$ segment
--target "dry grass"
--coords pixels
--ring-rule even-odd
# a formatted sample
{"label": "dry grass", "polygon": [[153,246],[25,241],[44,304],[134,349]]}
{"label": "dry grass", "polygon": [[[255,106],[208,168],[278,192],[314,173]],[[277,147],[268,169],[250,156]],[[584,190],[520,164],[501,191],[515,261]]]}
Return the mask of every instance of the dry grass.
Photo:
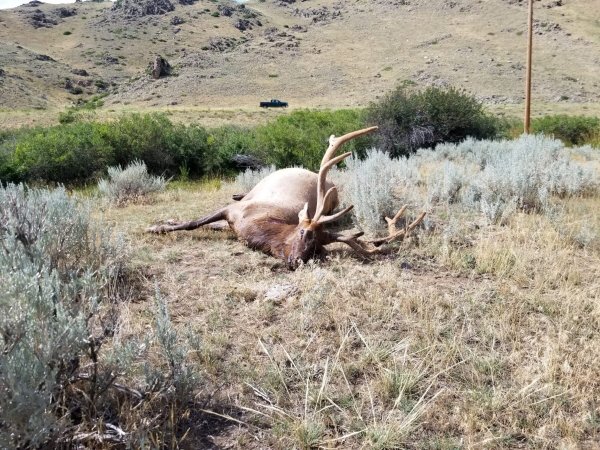
{"label": "dry grass", "polygon": [[[388,255],[365,264],[344,247],[333,248],[327,261],[289,272],[280,261],[248,249],[231,234],[202,230],[158,236],[144,234],[143,228],[156,220],[194,218],[228,202],[235,187],[229,184],[188,185],[159,195],[156,203],[106,210],[104,214],[127,234],[136,252],[131,264],[146,275],[137,300],[125,306],[122,335],[141,335],[153,319],[149,314],[156,282],[168,302],[172,319],[178,329],[198,335],[201,345],[195,360],[203,368],[206,385],[217,386],[211,401],[212,412],[231,418],[217,423],[194,422],[180,448],[193,448],[200,438],[218,448],[401,448],[443,449],[460,448],[595,448],[600,438],[599,400],[600,380],[600,247],[593,245],[581,246],[573,236],[583,222],[598,236],[600,197],[563,200],[560,219],[520,212],[504,227],[478,227],[476,218],[440,207],[429,214],[436,227],[407,242]],[[278,299],[266,294],[276,285],[288,294]]]}

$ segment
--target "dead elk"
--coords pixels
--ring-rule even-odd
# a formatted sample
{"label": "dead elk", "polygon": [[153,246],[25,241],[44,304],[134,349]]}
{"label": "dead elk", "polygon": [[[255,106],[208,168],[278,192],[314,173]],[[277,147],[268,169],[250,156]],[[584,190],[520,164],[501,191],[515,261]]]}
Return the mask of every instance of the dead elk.
{"label": "dead elk", "polygon": [[335,153],[342,144],[354,138],[375,131],[377,126],[349,133],[338,138],[330,136],[329,146],[323,157],[318,174],[299,168],[289,168],[276,171],[262,180],[248,194],[238,197],[239,201],[216,211],[203,218],[187,222],[153,226],[146,230],[153,233],[163,233],[180,230],[190,230],[220,221],[226,221],[236,235],[250,247],[284,260],[292,269],[301,261],[305,262],[313,258],[321,258],[325,253],[325,246],[339,241],[348,245],[363,257],[368,257],[380,251],[381,245],[396,240],[401,240],[423,220],[425,213],[421,213],[418,218],[405,228],[397,229],[396,224],[406,209],[405,205],[392,219],[386,218],[389,233],[387,237],[371,240],[361,240],[362,233],[343,234],[327,231],[326,225],[335,221],[351,211],[353,205],[334,213],[335,209],[338,205],[338,195],[336,187],[326,179],[329,169],[352,154],[345,153],[336,157]]}

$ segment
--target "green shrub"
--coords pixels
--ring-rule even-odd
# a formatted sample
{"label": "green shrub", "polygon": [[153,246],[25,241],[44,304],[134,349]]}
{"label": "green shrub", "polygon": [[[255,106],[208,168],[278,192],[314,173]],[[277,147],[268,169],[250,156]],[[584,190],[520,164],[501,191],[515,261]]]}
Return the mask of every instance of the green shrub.
{"label": "green shrub", "polygon": [[19,134],[23,133],[23,130],[17,131],[0,131],[0,182],[5,181],[13,181],[17,178],[13,162],[13,156]]}
{"label": "green shrub", "polygon": [[255,137],[255,133],[253,129],[227,125],[214,129],[210,130],[208,140],[210,146],[206,166],[206,171],[210,173],[221,172],[233,172],[236,168],[232,162],[234,155],[244,155],[255,156],[258,151]]}
{"label": "green shrub", "polygon": [[60,124],[67,124],[75,122],[78,120],[78,115],[76,110],[71,108],[70,108],[65,111],[59,113],[58,120]]}
{"label": "green shrub", "polygon": [[185,166],[191,176],[197,177],[221,171],[227,164],[214,141],[203,127],[174,124],[163,114],[133,114],[124,116],[113,122],[102,123],[84,120],[87,103],[82,107],[62,113],[59,118],[61,125],[47,128],[27,129],[11,134],[15,138],[0,140],[0,173],[4,181],[39,180],[64,183],[80,182],[99,177],[110,166],[124,166],[136,160],[143,161],[151,173],[173,175],[179,173],[179,168]]}
{"label": "green shrub", "polygon": [[[132,114],[124,116],[113,122],[104,123],[93,121],[93,111],[101,102],[101,96],[97,96],[59,115],[60,125],[46,128],[27,129],[8,134],[11,138],[0,138],[0,174],[3,181],[44,181],[64,183],[77,183],[98,178],[111,166],[125,166],[134,161],[144,162],[151,174],[174,176],[180,174],[183,167],[186,176],[199,177],[209,174],[229,174],[236,169],[233,157],[240,154],[254,157],[263,163],[284,167],[298,165],[317,170],[331,134],[339,135],[364,127],[362,112],[356,110],[328,111],[298,111],[253,129],[230,126],[224,126],[209,131],[196,125],[173,124],[165,114]],[[345,149],[362,156],[372,141],[369,136],[346,143]]]}
{"label": "green shrub", "polygon": [[83,89],[79,86],[74,86],[70,88],[69,87],[68,92],[74,95],[80,95],[83,93]]}
{"label": "green shrub", "polygon": [[99,79],[98,79],[94,81],[94,85],[96,88],[100,90],[104,90],[108,88],[109,87],[108,83],[103,80]]}
{"label": "green shrub", "polygon": [[481,103],[472,96],[461,90],[453,88],[445,89],[430,87],[420,92],[409,92],[404,86],[400,86],[378,102],[371,105],[367,111],[368,122],[378,125],[380,129],[376,136],[376,141],[379,148],[393,156],[407,155],[422,147],[431,147],[442,142],[460,142],[469,136],[482,139],[495,137],[499,127],[498,120],[486,114]]}
{"label": "green shrub", "polygon": [[53,182],[66,183],[90,178],[104,170],[108,165],[113,164],[113,148],[110,144],[108,137],[111,128],[109,124],[82,122],[77,122],[43,129],[35,129],[25,133],[19,138],[12,156],[12,162],[17,178],[24,180],[43,180]]}
{"label": "green shrub", "polygon": [[583,145],[592,141],[594,136],[600,134],[600,118],[596,117],[557,115],[552,115],[537,118],[532,121],[532,131],[535,133],[541,133],[562,140],[566,145],[573,146]]}
{"label": "green shrub", "polygon": [[[354,110],[322,111],[300,110],[287,115],[278,117],[275,121],[256,128],[254,154],[268,164],[273,164],[278,167],[303,166],[311,170],[318,169],[324,152],[328,145],[328,137],[333,134],[337,136],[365,127],[362,111]],[[351,151],[362,156],[372,141],[368,136],[353,140],[345,145],[344,151]]]}
{"label": "green shrub", "polygon": [[600,129],[591,134],[587,143],[593,147],[600,149]]}
{"label": "green shrub", "polygon": [[178,173],[180,167],[185,164],[192,175],[200,176],[206,173],[206,169],[211,166],[205,160],[209,149],[208,134],[202,127],[195,126],[175,125],[163,114],[133,114],[123,117],[111,125],[110,144],[115,150],[115,164],[123,166],[135,160],[139,160],[145,162],[150,173],[174,175]]}

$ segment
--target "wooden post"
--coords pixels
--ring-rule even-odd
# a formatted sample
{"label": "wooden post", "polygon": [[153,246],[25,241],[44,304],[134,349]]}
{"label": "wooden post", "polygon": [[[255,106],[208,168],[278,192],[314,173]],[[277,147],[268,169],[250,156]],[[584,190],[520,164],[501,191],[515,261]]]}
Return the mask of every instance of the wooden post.
{"label": "wooden post", "polygon": [[528,9],[528,38],[527,51],[526,74],[525,99],[524,134],[530,134],[531,105],[531,85],[532,63],[532,46],[533,24],[533,0],[529,0]]}

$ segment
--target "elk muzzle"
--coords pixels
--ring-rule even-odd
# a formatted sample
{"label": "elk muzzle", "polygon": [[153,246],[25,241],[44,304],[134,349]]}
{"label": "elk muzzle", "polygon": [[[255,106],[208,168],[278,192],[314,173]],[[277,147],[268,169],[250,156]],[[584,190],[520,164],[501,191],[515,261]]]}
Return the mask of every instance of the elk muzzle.
{"label": "elk muzzle", "polygon": [[295,268],[302,262],[306,262],[312,259],[321,259],[324,252],[322,244],[319,240],[319,234],[317,230],[313,230],[311,226],[307,227],[301,226],[296,232],[290,244],[290,250],[287,259],[287,263],[290,268]]}

